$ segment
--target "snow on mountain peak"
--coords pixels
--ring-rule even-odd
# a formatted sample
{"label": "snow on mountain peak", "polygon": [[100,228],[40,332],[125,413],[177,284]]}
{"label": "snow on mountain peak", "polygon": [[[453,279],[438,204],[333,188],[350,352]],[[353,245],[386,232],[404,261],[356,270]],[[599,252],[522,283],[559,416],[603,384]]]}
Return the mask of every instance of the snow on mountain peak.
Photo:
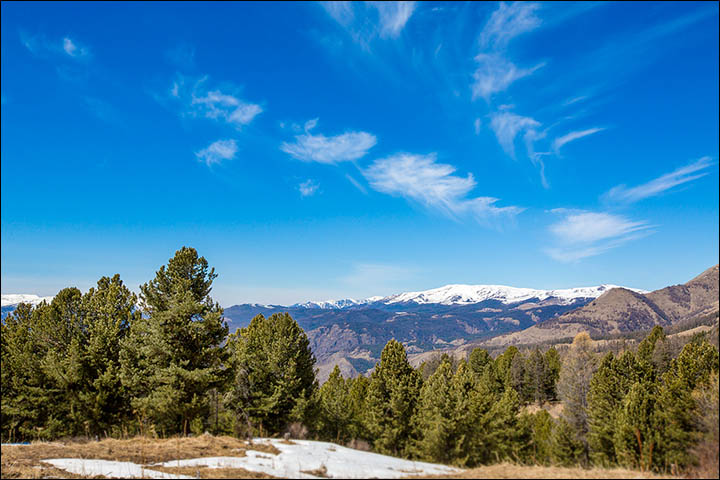
{"label": "snow on mountain peak", "polygon": [[[417,292],[407,292],[387,297],[381,301],[386,304],[410,302],[420,304],[429,304],[458,305],[479,303],[488,300],[497,300],[506,304],[514,303],[536,298],[542,301],[552,297],[558,298],[561,302],[566,303],[578,298],[596,298],[612,288],[619,288],[615,285],[606,284],[590,287],[582,287],[566,289],[544,290],[496,285],[463,285],[453,284],[429,290]],[[646,291],[637,289],[629,289],[641,293],[647,293]]]}
{"label": "snow on mountain peak", "polygon": [[54,298],[53,296],[41,297],[37,295],[31,294],[1,294],[0,299],[1,305],[2,307],[14,305],[21,303],[28,303],[32,305],[37,305],[44,301],[50,302]]}
{"label": "snow on mountain peak", "polygon": [[[567,304],[578,298],[595,298],[614,288],[627,288],[609,284],[604,284],[597,286],[563,289],[545,290],[513,287],[500,285],[474,285],[453,284],[424,291],[400,293],[384,297],[380,296],[375,296],[362,300],[349,299],[305,302],[291,305],[296,308],[340,309],[376,303],[388,304],[403,303],[457,305],[465,305],[479,303],[488,300],[495,300],[508,304],[525,301],[536,297],[541,301],[550,298],[557,298],[560,303]],[[628,288],[630,290],[640,293],[647,293],[647,291],[638,289]]]}

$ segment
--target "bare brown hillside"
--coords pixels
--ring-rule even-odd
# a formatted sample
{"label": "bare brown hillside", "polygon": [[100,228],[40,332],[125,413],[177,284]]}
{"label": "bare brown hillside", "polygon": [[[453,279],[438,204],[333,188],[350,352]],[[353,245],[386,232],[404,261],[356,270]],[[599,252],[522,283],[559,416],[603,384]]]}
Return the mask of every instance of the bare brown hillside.
{"label": "bare brown hillside", "polygon": [[588,304],[559,316],[547,320],[524,330],[493,338],[481,343],[488,346],[498,346],[516,344],[529,344],[550,341],[556,339],[572,337],[583,330],[594,336],[651,329],[655,325],[668,326],[718,312],[719,308],[718,264],[684,284],[671,286],[645,294],[641,294],[622,288],[612,289]]}

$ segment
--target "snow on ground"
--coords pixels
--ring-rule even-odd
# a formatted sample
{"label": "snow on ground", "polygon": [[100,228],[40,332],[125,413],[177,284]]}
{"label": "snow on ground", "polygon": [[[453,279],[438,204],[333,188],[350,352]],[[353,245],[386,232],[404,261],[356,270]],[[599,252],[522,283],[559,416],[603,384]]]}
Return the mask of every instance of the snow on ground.
{"label": "snow on ground", "polygon": [[332,443],[301,440],[292,440],[289,444],[286,440],[257,438],[252,441],[257,444],[269,444],[281,451],[279,455],[247,449],[244,457],[210,457],[174,460],[147,466],[143,466],[130,462],[71,458],[42,460],[44,462],[74,474],[86,476],[101,475],[110,478],[190,479],[194,477],[151,470],[153,466],[178,467],[237,468],[284,478],[399,478],[414,475],[443,474],[452,474],[461,470],[448,466],[423,462],[417,462],[343,447]]}
{"label": "snow on ground", "polygon": [[95,476],[100,475],[110,478],[142,478],[165,479],[190,479],[195,478],[186,475],[172,474],[148,469],[131,462],[112,461],[92,459],[67,458],[65,459],[48,459],[42,461],[55,467],[75,474],[85,476]]}
{"label": "snow on ground", "polygon": [[270,444],[282,452],[277,455],[250,450],[246,451],[246,457],[211,457],[170,461],[159,464],[166,467],[205,466],[212,468],[241,468],[251,471],[260,472],[279,477],[292,478],[398,478],[416,474],[450,474],[461,470],[448,466],[407,460],[343,447],[332,443],[301,440],[292,440],[290,444],[278,439],[260,439],[254,439],[255,443]]}

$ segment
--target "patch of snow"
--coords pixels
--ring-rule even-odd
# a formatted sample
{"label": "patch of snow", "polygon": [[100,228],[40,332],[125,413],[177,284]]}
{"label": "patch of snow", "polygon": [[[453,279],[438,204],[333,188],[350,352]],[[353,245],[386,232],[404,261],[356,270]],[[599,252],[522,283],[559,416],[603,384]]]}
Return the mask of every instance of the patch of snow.
{"label": "patch of snow", "polygon": [[0,297],[0,306],[4,307],[7,306],[16,305],[20,303],[28,303],[32,305],[36,305],[44,301],[50,302],[54,297],[54,296],[41,297],[37,295],[31,294],[2,294]]}
{"label": "patch of snow", "polygon": [[96,476],[101,475],[108,478],[142,478],[165,479],[193,479],[194,477],[157,471],[149,469],[131,462],[112,461],[93,459],[66,458],[64,459],[52,459],[42,460],[42,462],[50,464],[57,468],[67,471],[73,474],[87,476]]}
{"label": "patch of snow", "polygon": [[330,478],[397,478],[418,475],[452,474],[462,470],[447,466],[423,462],[417,462],[343,447],[332,443],[302,440],[293,440],[289,443],[279,439],[269,439],[255,438],[253,442],[269,444],[280,450],[280,454],[274,455],[247,449],[245,457],[211,457],[171,461],[158,464],[166,467],[205,466],[211,468],[239,468],[285,478],[322,478],[318,472],[323,471],[322,476]]}

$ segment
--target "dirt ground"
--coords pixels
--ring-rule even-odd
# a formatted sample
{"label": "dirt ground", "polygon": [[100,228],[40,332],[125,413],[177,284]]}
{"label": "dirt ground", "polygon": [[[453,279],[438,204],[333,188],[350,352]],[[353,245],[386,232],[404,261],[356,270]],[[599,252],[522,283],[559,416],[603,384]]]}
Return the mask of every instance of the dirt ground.
{"label": "dirt ground", "polygon": [[[30,445],[3,446],[1,453],[1,478],[72,478],[76,476],[42,463],[41,459],[58,458],[77,458],[110,460],[132,462],[142,465],[178,459],[217,456],[244,456],[246,451],[250,446],[247,442],[226,436],[214,437],[208,434],[196,437],[161,439],[139,437],[123,440],[107,439],[96,441],[34,442]],[[218,478],[222,474],[231,473],[226,478],[267,478],[253,472],[221,472],[226,469],[213,469],[211,474],[206,477]],[[255,444],[250,449],[276,454],[280,452],[271,445]],[[207,469],[193,469],[192,476],[197,471]]]}
{"label": "dirt ground", "polygon": [[[99,441],[89,441],[39,442],[21,446],[2,446],[1,478],[79,478],[78,476],[42,463],[42,459],[57,458],[78,458],[128,461],[142,465],[179,459],[215,456],[244,456],[246,450],[250,449],[275,454],[281,453],[274,447],[266,444],[249,444],[245,441],[229,437],[218,437],[205,435],[197,437],[162,439],[138,437],[124,440],[106,439]],[[569,479],[604,478],[610,479],[631,478],[675,478],[636,471],[620,469],[591,469],[513,465],[504,463],[466,470],[447,476],[411,476],[406,478],[485,478],[489,479],[518,478],[536,479],[545,478]],[[205,467],[151,467],[155,470],[204,478],[274,478],[268,475],[237,468],[212,469]],[[322,472],[307,472],[317,474],[322,477]]]}
{"label": "dirt ground", "polygon": [[444,476],[424,476],[412,478],[462,478],[485,479],[509,479],[513,478],[532,479],[641,479],[646,478],[655,479],[676,477],[657,475],[645,472],[622,469],[591,469],[556,467],[530,466],[522,466],[505,463],[493,465],[470,469],[455,474]]}

